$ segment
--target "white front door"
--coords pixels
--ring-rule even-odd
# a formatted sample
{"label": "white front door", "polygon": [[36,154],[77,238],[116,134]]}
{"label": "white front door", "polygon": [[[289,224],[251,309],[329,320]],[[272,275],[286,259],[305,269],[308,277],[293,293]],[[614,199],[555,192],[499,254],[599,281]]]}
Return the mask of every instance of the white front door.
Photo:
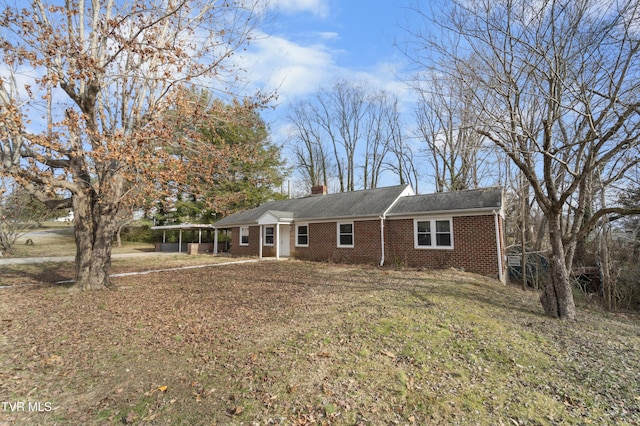
{"label": "white front door", "polygon": [[279,253],[281,257],[290,257],[290,225],[286,224],[279,226],[279,241],[280,253]]}

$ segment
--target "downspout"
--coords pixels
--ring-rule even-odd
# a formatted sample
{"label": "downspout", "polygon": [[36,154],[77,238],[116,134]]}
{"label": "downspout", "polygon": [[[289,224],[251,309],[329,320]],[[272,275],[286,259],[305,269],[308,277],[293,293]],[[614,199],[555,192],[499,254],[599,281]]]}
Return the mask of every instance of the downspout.
{"label": "downspout", "polygon": [[506,284],[503,275],[503,268],[502,261],[503,263],[501,248],[501,242],[499,224],[499,212],[494,211],[495,227],[496,236],[496,240],[498,267],[498,278],[501,283]]}
{"label": "downspout", "polygon": [[380,217],[379,215],[380,221],[381,243],[381,256],[380,267],[384,266],[385,260],[385,249],[384,226],[384,221],[386,220],[386,216],[395,203],[395,200],[383,213]]}
{"label": "downspout", "polygon": [[380,217],[380,223],[381,243],[381,256],[380,267],[384,266],[385,258],[385,249],[384,228],[384,223],[386,212],[381,216]]}
{"label": "downspout", "polygon": [[403,191],[379,217],[380,219],[380,228],[381,238],[380,236],[381,244],[381,254],[380,267],[384,266],[385,260],[385,248],[384,227],[384,222],[388,213],[398,200],[400,198],[407,195],[406,192],[407,188],[411,189],[411,193],[413,193],[413,189],[412,189],[407,185]]}
{"label": "downspout", "polygon": [[280,258],[280,221],[276,223],[275,231],[274,242],[276,250],[276,259],[279,260]]}

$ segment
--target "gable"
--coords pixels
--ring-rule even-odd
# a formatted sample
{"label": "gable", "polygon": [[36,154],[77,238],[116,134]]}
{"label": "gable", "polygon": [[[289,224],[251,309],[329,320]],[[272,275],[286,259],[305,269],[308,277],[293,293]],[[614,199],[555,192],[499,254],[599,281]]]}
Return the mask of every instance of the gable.
{"label": "gable", "polygon": [[293,213],[289,212],[277,211],[269,210],[264,213],[256,220],[259,225],[267,225],[279,223],[289,223],[293,222]]}

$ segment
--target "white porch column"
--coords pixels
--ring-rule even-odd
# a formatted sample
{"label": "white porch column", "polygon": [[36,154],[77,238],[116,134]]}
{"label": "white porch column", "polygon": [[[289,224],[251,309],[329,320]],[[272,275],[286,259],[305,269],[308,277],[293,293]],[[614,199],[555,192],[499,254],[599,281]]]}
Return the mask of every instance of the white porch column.
{"label": "white porch column", "polygon": [[179,232],[179,253],[182,253],[182,229],[180,229]]}
{"label": "white porch column", "polygon": [[217,229],[218,228],[214,229],[214,242],[213,253],[216,254],[218,253],[218,231]]}
{"label": "white porch column", "polygon": [[203,243],[201,241],[202,237],[201,239],[202,235],[202,230],[203,229],[199,228],[199,242],[198,240],[199,244]]}
{"label": "white porch column", "polygon": [[262,258],[263,256],[263,242],[262,229],[262,225],[259,225],[259,258]]}
{"label": "white porch column", "polygon": [[280,257],[280,240],[279,242],[280,236],[280,222],[276,223],[276,229],[275,227],[276,232],[274,238],[274,243],[276,246],[276,259],[279,259]]}

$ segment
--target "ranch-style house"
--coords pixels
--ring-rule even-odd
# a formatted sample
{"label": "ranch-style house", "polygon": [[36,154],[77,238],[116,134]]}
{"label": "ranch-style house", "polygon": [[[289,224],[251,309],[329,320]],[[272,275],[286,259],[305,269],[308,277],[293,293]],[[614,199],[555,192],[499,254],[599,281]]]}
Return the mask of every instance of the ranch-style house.
{"label": "ranch-style house", "polygon": [[365,190],[332,194],[327,194],[324,186],[313,187],[311,195],[301,198],[272,201],[253,209],[233,214],[215,223],[214,229],[231,231],[230,254],[239,256],[284,257],[317,261],[376,264],[396,264],[434,269],[455,268],[492,277],[505,282],[505,265],[503,193],[502,188],[492,188],[420,195],[416,195],[409,184]]}

